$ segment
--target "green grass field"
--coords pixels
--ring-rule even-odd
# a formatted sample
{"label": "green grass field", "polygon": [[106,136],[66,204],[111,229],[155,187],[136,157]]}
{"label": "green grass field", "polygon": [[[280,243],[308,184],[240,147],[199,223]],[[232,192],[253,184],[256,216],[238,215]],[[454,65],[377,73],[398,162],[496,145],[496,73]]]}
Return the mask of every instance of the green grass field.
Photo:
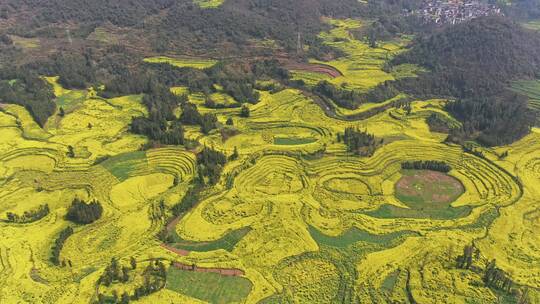
{"label": "green grass field", "polygon": [[514,83],[512,87],[515,91],[522,93],[530,98],[529,104],[530,108],[540,112],[540,80],[531,80],[529,81],[522,81]]}
{"label": "green grass field", "polygon": [[224,276],[216,273],[207,273],[181,270],[172,268],[168,271],[167,284],[166,288],[209,303],[221,304],[232,303],[243,303],[250,292],[252,288],[251,282],[245,278]]}
{"label": "green grass field", "polygon": [[534,20],[523,24],[524,27],[532,30],[536,30],[536,31],[540,30],[540,20]]}
{"label": "green grass field", "polygon": [[[516,82],[512,85],[512,89],[519,93],[523,94],[529,98],[529,108],[540,114],[540,80],[529,80],[527,81],[522,81]],[[536,125],[540,125],[540,121],[538,121]]]}

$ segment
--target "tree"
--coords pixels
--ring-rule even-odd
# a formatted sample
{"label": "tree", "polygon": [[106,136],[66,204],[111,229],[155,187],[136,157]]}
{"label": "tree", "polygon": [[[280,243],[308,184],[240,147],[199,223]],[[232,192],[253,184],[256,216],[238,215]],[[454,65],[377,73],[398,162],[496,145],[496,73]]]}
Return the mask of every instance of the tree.
{"label": "tree", "polygon": [[126,292],[125,291],[122,295],[121,299],[121,303],[124,304],[128,304],[130,302],[130,298],[128,293]]}
{"label": "tree", "polygon": [[234,122],[232,117],[228,117],[226,121],[226,125],[232,126],[233,124],[234,126]]}
{"label": "tree", "polygon": [[47,204],[42,204],[44,205],[40,205],[37,209],[26,211],[21,215],[16,214],[11,212],[7,212],[6,214],[7,220],[8,222],[19,223],[28,223],[37,221],[49,214],[49,208]]}
{"label": "tree", "polygon": [[74,158],[75,156],[74,150],[73,146],[69,145],[68,145],[67,149],[68,148],[67,156],[71,158]]}
{"label": "tree", "polygon": [[88,224],[93,222],[100,218],[103,212],[103,208],[98,200],[94,200],[88,204],[82,200],[75,198],[70,206],[66,215],[66,219],[81,224]]}
{"label": "tree", "polygon": [[248,106],[247,105],[243,105],[240,112],[240,116],[246,118],[250,117],[250,110]]}
{"label": "tree", "polygon": [[130,264],[132,268],[132,269],[136,269],[137,265],[137,263],[134,257],[132,256],[130,259]]}
{"label": "tree", "polygon": [[129,268],[124,266],[123,268],[122,266],[122,282],[127,282],[129,279]]}
{"label": "tree", "polygon": [[60,253],[67,238],[73,234],[73,229],[70,227],[66,227],[65,229],[61,231],[54,244],[52,248],[52,252],[51,261],[56,266],[60,265]]}
{"label": "tree", "polygon": [[235,145],[233,152],[229,157],[229,160],[234,160],[238,159],[239,155],[237,147]]}
{"label": "tree", "polygon": [[207,134],[212,130],[216,128],[218,120],[217,119],[216,115],[212,113],[207,113],[202,116],[201,121],[201,129],[202,133]]}
{"label": "tree", "polygon": [[205,100],[205,106],[208,108],[214,108],[216,107],[216,103],[211,97],[207,96]]}
{"label": "tree", "polygon": [[106,299],[104,295],[100,293],[98,295],[98,303],[100,304],[104,304],[106,303]]}
{"label": "tree", "polygon": [[118,303],[118,292],[117,290],[114,290],[112,291],[113,303]]}
{"label": "tree", "polygon": [[361,156],[371,156],[377,148],[382,142],[377,140],[373,134],[370,134],[366,131],[360,131],[358,128],[348,127],[345,130],[343,137],[343,141],[347,147],[347,150]]}
{"label": "tree", "polygon": [[60,107],[59,109],[59,113],[57,114],[61,117],[64,117],[65,116],[65,112],[63,108],[64,107]]}

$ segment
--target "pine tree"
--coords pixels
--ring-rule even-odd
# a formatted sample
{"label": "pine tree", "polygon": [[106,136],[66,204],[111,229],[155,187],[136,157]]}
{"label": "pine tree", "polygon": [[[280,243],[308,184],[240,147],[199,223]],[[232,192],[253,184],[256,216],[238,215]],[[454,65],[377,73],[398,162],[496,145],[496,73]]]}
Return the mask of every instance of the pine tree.
{"label": "pine tree", "polygon": [[248,106],[247,105],[243,105],[240,112],[240,116],[246,118],[250,117],[250,110]]}

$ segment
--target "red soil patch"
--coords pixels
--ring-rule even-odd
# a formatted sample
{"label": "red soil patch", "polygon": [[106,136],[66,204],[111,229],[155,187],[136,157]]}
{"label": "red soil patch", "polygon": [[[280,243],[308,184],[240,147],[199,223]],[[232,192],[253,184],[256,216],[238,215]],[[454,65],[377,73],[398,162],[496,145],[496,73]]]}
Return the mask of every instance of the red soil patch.
{"label": "red soil patch", "polygon": [[172,252],[182,256],[186,256],[189,255],[190,251],[176,248],[163,243],[162,242],[161,247],[162,247]]}
{"label": "red soil patch", "polygon": [[340,71],[335,68],[331,66],[322,64],[306,63],[289,63],[285,65],[285,68],[289,70],[295,70],[313,72],[318,73],[325,74],[333,78],[335,78],[343,75]]}
{"label": "red soil patch", "polygon": [[[442,203],[451,201],[454,194],[462,193],[464,190],[463,185],[453,177],[440,172],[427,170],[415,171],[414,174],[403,176],[396,184],[396,189],[400,194],[413,197],[418,196],[418,197],[425,196],[425,194],[430,195],[429,200],[435,203]],[[415,185],[423,185],[421,189],[417,189]],[[447,189],[442,192],[439,187]],[[448,188],[453,188],[453,190],[448,190]]]}
{"label": "red soil patch", "polygon": [[239,269],[229,268],[212,268],[198,267],[195,265],[189,265],[177,262],[176,261],[173,265],[173,266],[179,269],[188,271],[203,272],[216,273],[225,276],[241,276],[245,275],[245,272]]}

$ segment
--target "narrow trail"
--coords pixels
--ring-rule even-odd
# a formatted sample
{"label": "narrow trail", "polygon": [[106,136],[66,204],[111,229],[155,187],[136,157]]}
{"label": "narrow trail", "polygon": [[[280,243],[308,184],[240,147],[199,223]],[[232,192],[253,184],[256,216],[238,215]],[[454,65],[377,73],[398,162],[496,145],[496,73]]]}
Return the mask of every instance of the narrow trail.
{"label": "narrow trail", "polygon": [[245,272],[239,269],[231,268],[212,268],[198,267],[195,265],[190,265],[177,262],[174,262],[173,265],[175,267],[182,270],[197,272],[216,273],[221,275],[224,276],[244,276]]}
{"label": "narrow trail", "polygon": [[333,78],[344,76],[343,73],[334,67],[329,65],[318,63],[302,63],[290,61],[285,61],[281,63],[286,69],[291,70],[295,70],[311,72],[323,74],[327,75]]}

